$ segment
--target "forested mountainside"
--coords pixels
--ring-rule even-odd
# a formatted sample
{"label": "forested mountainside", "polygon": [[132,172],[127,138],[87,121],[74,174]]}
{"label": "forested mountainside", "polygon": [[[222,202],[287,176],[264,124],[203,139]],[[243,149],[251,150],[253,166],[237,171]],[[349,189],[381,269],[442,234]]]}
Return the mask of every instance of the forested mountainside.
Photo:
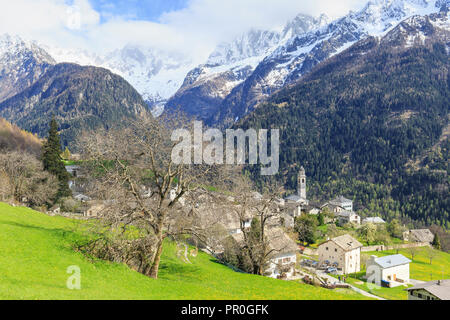
{"label": "forested mountainside", "polygon": [[26,151],[34,154],[40,156],[42,143],[40,139],[36,136],[31,133],[24,131],[0,117],[0,152],[4,152],[7,150],[17,150]]}
{"label": "forested mountainside", "polygon": [[[277,93],[237,125],[246,128],[279,128],[281,132],[280,179],[284,179],[290,189],[295,189],[297,171],[302,164],[310,177],[309,192],[312,198],[321,199],[340,193],[355,197],[356,208],[367,214],[380,214],[386,218],[398,217],[429,225],[435,223],[450,228],[448,129],[450,100],[449,59],[450,38],[448,11],[426,16],[415,16],[404,21],[382,38],[371,37],[357,43],[347,50],[315,68],[312,72],[298,83]],[[250,168],[256,180],[262,182],[257,170]]]}
{"label": "forested mountainside", "polygon": [[125,124],[129,120],[139,117],[151,116],[145,102],[136,90],[122,78],[103,68],[89,67],[84,67],[74,64],[65,63],[56,65],[48,70],[42,77],[31,86],[22,92],[0,103],[0,115],[10,121],[31,132],[36,133],[42,137],[46,136],[50,120],[53,114],[61,127],[61,137],[63,145],[71,144],[84,129],[92,130],[102,127],[106,128]]}

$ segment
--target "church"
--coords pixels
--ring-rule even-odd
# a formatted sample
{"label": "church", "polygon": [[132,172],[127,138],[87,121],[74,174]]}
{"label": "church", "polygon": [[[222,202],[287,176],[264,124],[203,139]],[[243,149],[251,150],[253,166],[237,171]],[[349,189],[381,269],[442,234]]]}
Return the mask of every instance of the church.
{"label": "church", "polygon": [[299,171],[297,185],[297,194],[289,195],[285,200],[285,204],[288,210],[289,215],[293,218],[297,217],[301,215],[303,210],[310,204],[307,198],[306,183],[306,173],[304,167],[302,166]]}

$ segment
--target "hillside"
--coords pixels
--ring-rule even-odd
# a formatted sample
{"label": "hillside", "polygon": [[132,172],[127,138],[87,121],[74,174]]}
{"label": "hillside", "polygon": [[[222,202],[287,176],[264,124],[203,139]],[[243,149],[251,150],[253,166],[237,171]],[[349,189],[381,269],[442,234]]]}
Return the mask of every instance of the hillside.
{"label": "hillside", "polygon": [[63,63],[51,68],[37,81],[30,87],[0,104],[0,115],[10,121],[31,132],[36,133],[41,137],[45,137],[48,131],[48,125],[53,114],[61,127],[61,137],[63,145],[67,145],[73,142],[83,129],[91,130],[102,127],[111,127],[121,125],[134,118],[150,116],[145,102],[136,90],[122,78],[105,69],[93,67],[84,67],[74,64]]}
{"label": "hillside", "polygon": [[34,135],[28,132],[22,130],[18,127],[10,123],[4,119],[0,117],[0,151],[7,150],[18,150],[27,151],[40,156],[41,150],[41,146],[42,144],[40,139]]}
{"label": "hillside", "polygon": [[[73,245],[82,238],[82,222],[59,217],[52,217],[24,208],[16,208],[0,203],[0,273],[2,277],[0,284],[0,299],[162,299],[214,300],[219,299],[310,299],[314,300],[327,299],[337,300],[342,299],[363,299],[364,297],[352,291],[337,289],[332,291],[294,282],[289,282],[235,272],[217,262],[209,256],[200,252],[196,258],[190,257],[192,264],[186,264],[177,257],[175,244],[166,242],[159,280],[151,279],[129,269],[125,266],[100,261],[92,262],[80,253],[74,251]],[[66,288],[67,274],[66,269],[73,264],[81,268],[81,290],[70,291]]]}
{"label": "hillside", "polygon": [[380,214],[387,218],[400,217],[429,225],[435,223],[449,228],[449,184],[447,167],[448,155],[439,155],[438,170],[423,167],[415,171],[405,168],[409,161],[429,152],[444,135],[449,119],[449,57],[448,52],[450,33],[448,26],[448,12],[426,16],[415,16],[405,21],[381,38],[372,37],[357,43],[349,49],[315,68],[312,73],[296,84],[277,93],[266,103],[261,105],[238,125],[247,128],[281,128],[280,179],[287,177],[286,184],[294,190],[298,168],[303,164],[312,181],[309,185],[309,196],[324,199],[343,192],[357,200],[356,208],[366,214]]}

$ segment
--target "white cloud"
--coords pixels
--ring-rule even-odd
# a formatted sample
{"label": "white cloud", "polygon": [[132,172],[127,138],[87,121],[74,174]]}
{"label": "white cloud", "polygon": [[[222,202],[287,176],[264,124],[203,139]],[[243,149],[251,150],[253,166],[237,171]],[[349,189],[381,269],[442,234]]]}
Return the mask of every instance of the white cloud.
{"label": "white cloud", "polygon": [[74,0],[72,5],[68,5],[65,0],[0,0],[0,33],[18,34],[30,39],[34,39],[47,44],[72,48],[79,47],[99,52],[112,50],[123,46],[128,43],[139,43],[165,50],[176,51],[202,59],[219,42],[226,41],[252,27],[268,29],[279,28],[298,13],[305,13],[317,16],[321,13],[325,13],[332,17],[338,17],[353,9],[361,7],[366,0],[320,0],[316,1],[296,0],[190,0],[188,8],[164,14],[158,22],[128,20],[122,17],[112,17],[107,22],[100,23],[100,13],[95,11],[87,0]]}

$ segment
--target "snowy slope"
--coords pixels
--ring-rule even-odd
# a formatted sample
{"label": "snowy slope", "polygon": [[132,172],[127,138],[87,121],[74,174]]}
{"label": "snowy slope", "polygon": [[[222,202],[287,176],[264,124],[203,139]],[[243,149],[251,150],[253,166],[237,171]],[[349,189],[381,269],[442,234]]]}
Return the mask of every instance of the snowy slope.
{"label": "snowy slope", "polygon": [[106,68],[126,79],[143,97],[151,106],[157,108],[166,102],[181,86],[185,77],[189,70],[193,68],[192,62],[179,54],[163,52],[154,48],[149,48],[142,46],[135,46],[129,45],[102,56],[87,51],[79,50],[68,50],[60,48],[55,48],[47,47],[47,49],[52,55],[58,63],[65,62],[70,62],[82,65],[89,65]]}
{"label": "snowy slope", "polygon": [[0,102],[16,94],[32,84],[50,67],[56,63],[49,54],[35,43],[26,41],[17,36],[13,36],[6,34],[0,36]]}
{"label": "snowy slope", "polygon": [[182,86],[175,96],[170,99],[166,106],[170,109],[182,107],[183,111],[192,114],[205,121],[217,112],[217,105],[221,104],[226,97],[232,93],[233,89],[247,80],[264,58],[273,53],[276,48],[285,43],[294,36],[303,34],[327,24],[329,20],[325,15],[315,18],[305,15],[299,15],[287,24],[282,31],[258,30],[251,30],[238,37],[231,42],[220,44],[210,56],[206,63],[190,71],[187,75]]}
{"label": "snowy slope", "polygon": [[209,124],[229,125],[251,111],[254,106],[281,88],[295,82],[314,68],[319,63],[341,52],[360,40],[372,36],[383,36],[395,27],[403,20],[415,15],[426,15],[438,12],[444,4],[448,4],[448,0],[377,0],[369,2],[360,12],[351,12],[347,15],[329,24],[306,33],[294,36],[274,50],[256,67],[255,71],[228,96],[221,105],[217,107],[217,111],[213,118],[208,120]]}

